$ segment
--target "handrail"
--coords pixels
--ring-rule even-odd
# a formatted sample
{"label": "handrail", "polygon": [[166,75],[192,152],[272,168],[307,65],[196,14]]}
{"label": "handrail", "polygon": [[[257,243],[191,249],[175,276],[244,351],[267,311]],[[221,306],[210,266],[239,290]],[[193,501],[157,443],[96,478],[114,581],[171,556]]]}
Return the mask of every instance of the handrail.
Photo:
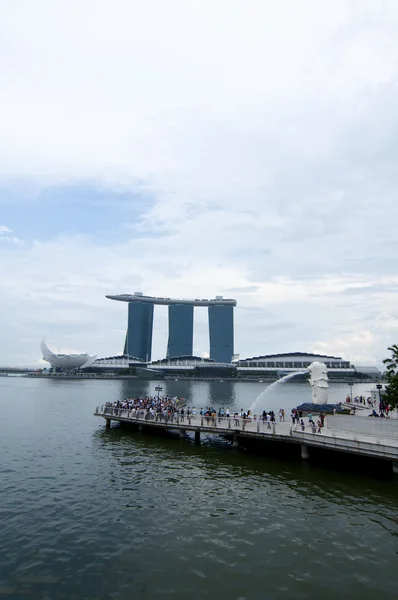
{"label": "handrail", "polygon": [[[265,430],[275,433],[277,423],[251,418],[235,417],[232,415],[223,417],[207,415],[194,414],[185,412],[182,416],[180,411],[168,414],[167,411],[151,413],[145,409],[131,409],[102,405],[101,407],[97,406],[95,413],[97,415],[111,418],[115,416],[118,420],[122,417],[126,420],[137,422],[147,423],[148,421],[156,423],[185,424],[193,426],[208,427],[232,429],[238,429],[245,431],[249,425],[256,424],[254,429],[258,432]],[[289,422],[279,422],[278,425],[282,425],[289,430]]]}
{"label": "handrail", "polygon": [[226,417],[186,414],[182,415],[178,412],[170,414],[163,412],[152,415],[145,409],[126,409],[103,405],[96,407],[95,415],[100,416],[110,420],[114,419],[141,424],[148,424],[184,427],[200,428],[208,432],[212,430],[223,430],[231,433],[240,431],[254,434],[291,436],[304,442],[318,439],[339,446],[355,441],[365,449],[372,449],[376,447],[389,449],[393,455],[398,453],[398,446],[385,444],[378,437],[372,442],[372,437],[365,434],[357,434],[357,439],[355,440],[349,436],[349,432],[342,432],[335,430],[322,429],[319,433],[317,427],[315,432],[312,425],[307,425],[303,431],[301,425],[280,421],[269,422],[257,419],[230,416]]}

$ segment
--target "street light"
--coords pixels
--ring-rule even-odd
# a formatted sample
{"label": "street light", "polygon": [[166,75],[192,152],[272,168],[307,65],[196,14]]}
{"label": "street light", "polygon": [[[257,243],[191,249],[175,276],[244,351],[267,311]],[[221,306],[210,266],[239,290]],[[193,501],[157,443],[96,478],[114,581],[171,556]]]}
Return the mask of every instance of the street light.
{"label": "street light", "polygon": [[348,384],[350,388],[350,394],[351,404],[353,400],[352,392],[353,382],[348,382]]}
{"label": "street light", "polygon": [[379,400],[379,410],[382,412],[384,409],[384,405],[382,402],[381,391],[383,386],[381,386],[383,385],[379,383],[377,384],[376,385],[376,389],[378,390]]}
{"label": "street light", "polygon": [[157,397],[159,401],[160,393],[163,389],[161,386],[156,386],[155,388],[156,389],[154,390],[158,392],[158,396]]}

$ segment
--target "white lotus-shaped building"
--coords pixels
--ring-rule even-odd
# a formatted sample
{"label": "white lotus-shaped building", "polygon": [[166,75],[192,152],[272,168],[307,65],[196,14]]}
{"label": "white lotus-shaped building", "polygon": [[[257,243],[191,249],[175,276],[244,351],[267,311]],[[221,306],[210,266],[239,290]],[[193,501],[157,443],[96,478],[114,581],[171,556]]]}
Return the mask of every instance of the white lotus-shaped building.
{"label": "white lotus-shaped building", "polygon": [[48,344],[44,338],[41,343],[41,349],[44,360],[50,363],[53,368],[67,369],[65,370],[74,369],[85,368],[89,366],[96,360],[97,356],[91,356],[86,353],[64,353],[58,352],[55,348],[54,351],[50,349]]}

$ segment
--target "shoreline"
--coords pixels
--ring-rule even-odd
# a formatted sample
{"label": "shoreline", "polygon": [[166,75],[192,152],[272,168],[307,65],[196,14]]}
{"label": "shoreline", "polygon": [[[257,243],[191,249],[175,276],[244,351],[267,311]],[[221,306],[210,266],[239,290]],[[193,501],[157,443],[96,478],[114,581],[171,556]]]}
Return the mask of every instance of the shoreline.
{"label": "shoreline", "polygon": [[[126,375],[96,374],[92,373],[82,374],[67,374],[63,373],[55,374],[27,373],[7,373],[7,376],[14,377],[22,377],[46,379],[83,380],[127,380],[150,381],[166,381],[201,382],[215,382],[224,383],[228,382],[245,383],[258,383],[264,385],[274,383],[280,379],[274,378],[261,379],[241,378],[200,377],[166,377],[163,379],[152,378],[154,379],[140,378],[136,375]],[[378,379],[352,379],[348,380],[344,378],[329,379],[329,385],[334,383],[343,384],[373,384],[379,383]],[[308,379],[302,380],[298,379],[294,382],[308,385]]]}

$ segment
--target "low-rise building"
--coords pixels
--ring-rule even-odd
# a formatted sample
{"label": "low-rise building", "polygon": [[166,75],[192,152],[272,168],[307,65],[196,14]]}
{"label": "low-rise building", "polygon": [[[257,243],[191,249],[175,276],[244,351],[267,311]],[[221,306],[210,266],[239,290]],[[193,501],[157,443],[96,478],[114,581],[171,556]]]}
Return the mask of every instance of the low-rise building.
{"label": "low-rise building", "polygon": [[370,372],[353,367],[350,362],[339,357],[313,353],[291,352],[292,353],[271,354],[238,360],[236,363],[238,371],[238,378],[251,378],[256,379],[260,378],[277,379],[293,372],[303,372],[303,376],[307,374],[308,367],[315,361],[325,363],[328,370],[328,375],[329,379],[357,379],[373,377],[379,377],[381,373],[377,370]]}

